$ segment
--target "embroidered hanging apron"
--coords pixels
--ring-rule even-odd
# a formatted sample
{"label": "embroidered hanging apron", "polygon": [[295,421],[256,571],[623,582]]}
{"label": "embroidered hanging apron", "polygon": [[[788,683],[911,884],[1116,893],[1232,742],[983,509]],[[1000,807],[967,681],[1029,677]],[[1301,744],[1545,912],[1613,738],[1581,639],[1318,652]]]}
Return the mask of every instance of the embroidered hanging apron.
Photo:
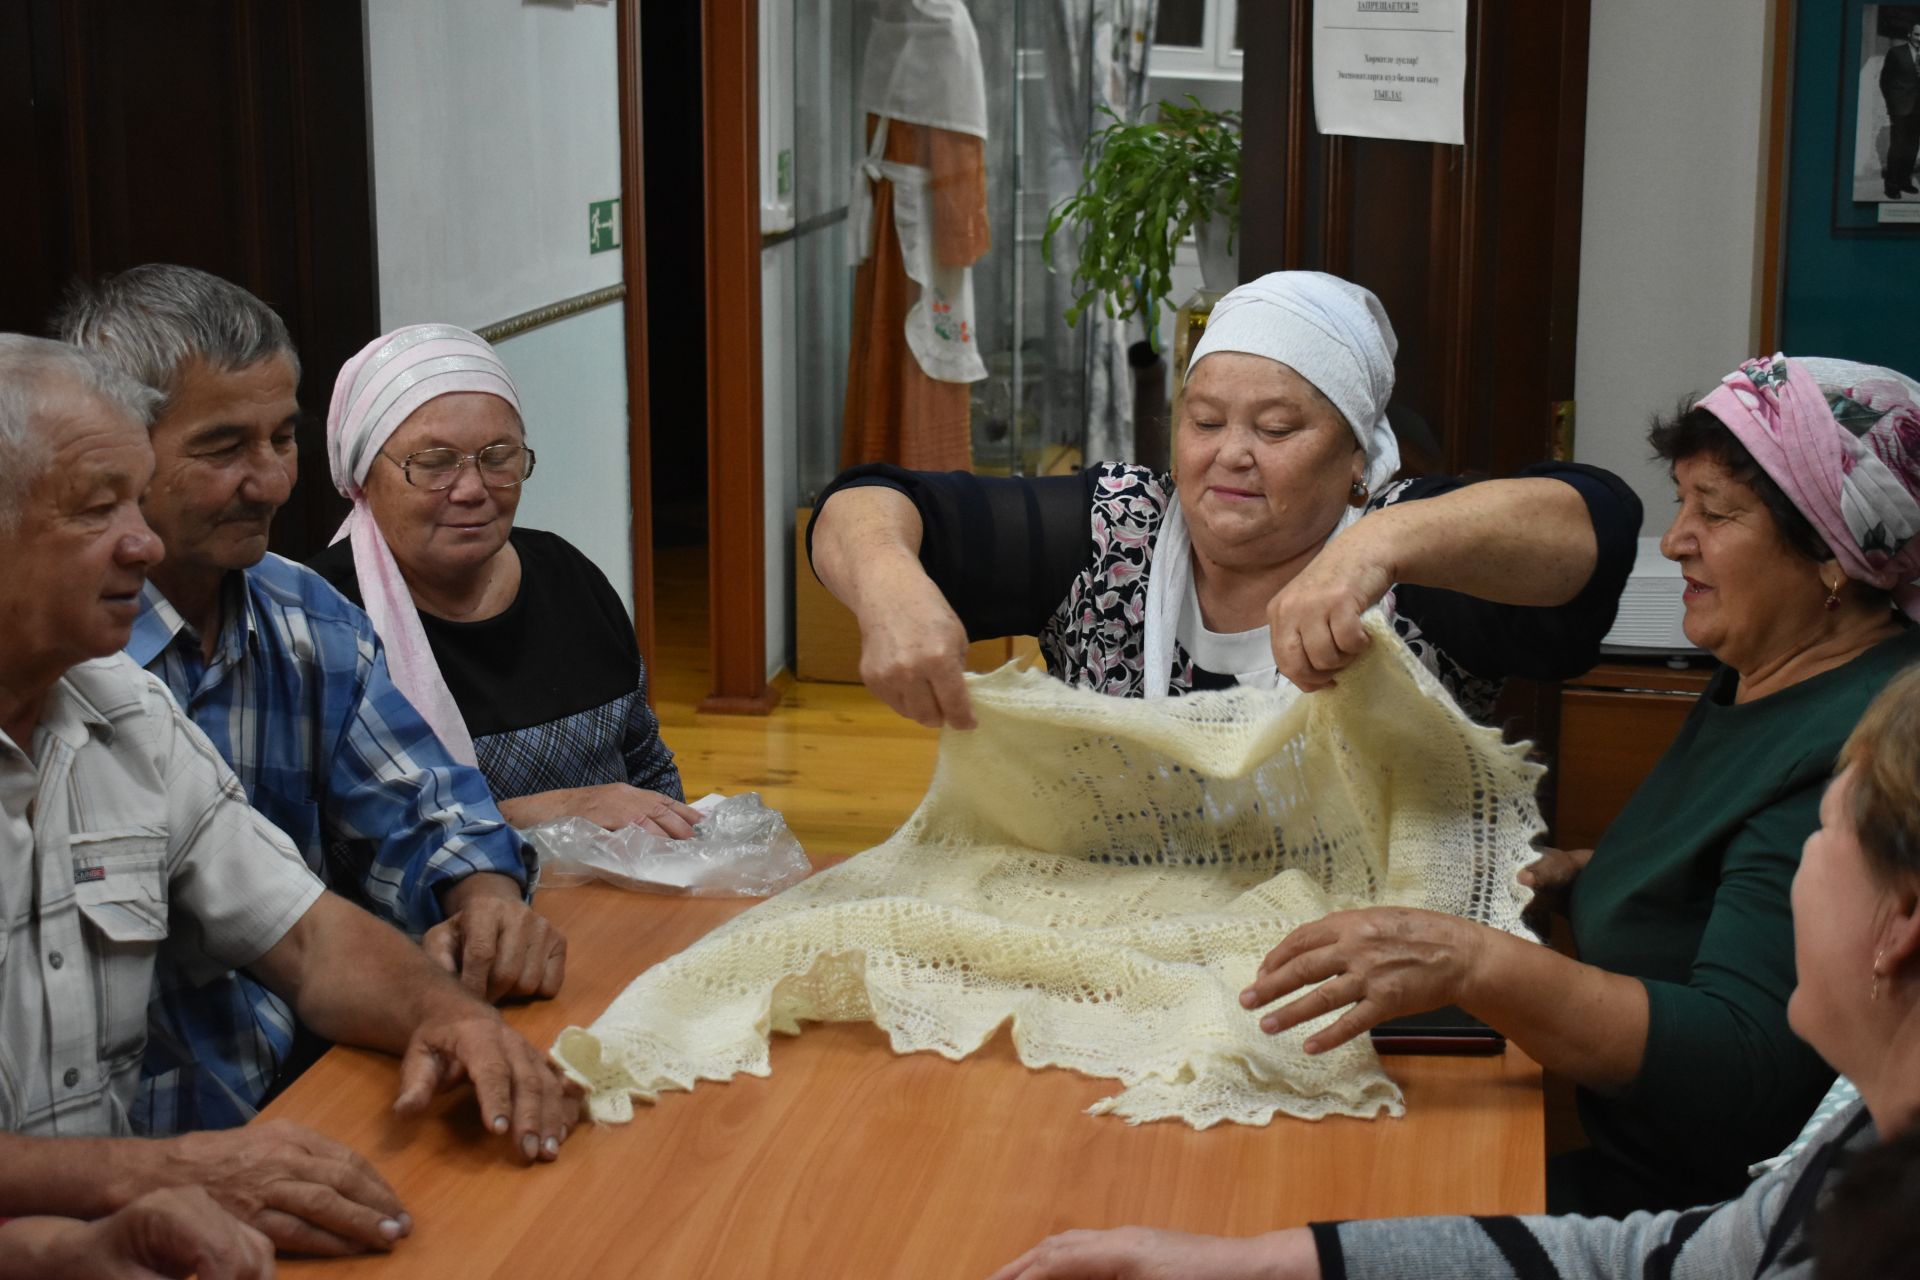
{"label": "embroidered hanging apron", "polygon": [[868,153],[857,171],[850,207],[850,233],[855,264],[864,261],[871,252],[877,184],[883,179],[892,182],[894,194],[894,223],[906,274],[920,289],[905,318],[905,340],[922,370],[933,380],[966,383],[983,380],[988,374],[977,350],[971,267],[940,265],[934,251],[932,173],[926,167],[884,160],[890,120],[881,116]]}

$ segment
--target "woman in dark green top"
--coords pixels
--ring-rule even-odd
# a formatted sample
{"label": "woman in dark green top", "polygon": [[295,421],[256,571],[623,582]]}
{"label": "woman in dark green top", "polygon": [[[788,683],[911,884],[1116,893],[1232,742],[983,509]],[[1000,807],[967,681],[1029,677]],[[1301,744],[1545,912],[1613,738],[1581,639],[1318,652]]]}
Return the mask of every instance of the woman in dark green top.
{"label": "woman in dark green top", "polygon": [[1748,1164],[1777,1152],[1800,1129],[1832,1075],[1788,1029],[1785,1008],[1795,980],[1789,887],[1839,748],[1868,703],[1900,668],[1920,659],[1920,634],[1901,610],[1920,571],[1920,388],[1886,369],[1779,358],[1748,364],[1705,400],[1652,432],[1655,450],[1671,464],[1680,506],[1661,547],[1686,573],[1686,635],[1723,663],[1668,753],[1592,853],[1551,854],[1521,877],[1544,895],[1564,892],[1581,960],[1448,915],[1390,908],[1341,913],[1299,928],[1268,956],[1242,1003],[1257,1010],[1313,982],[1320,986],[1261,1017],[1271,1033],[1345,1007],[1345,1015],[1307,1040],[1310,1053],[1332,1047],[1387,1018],[1457,1003],[1502,1031],[1549,1070],[1575,1081],[1591,1147],[1556,1161],[1548,1179],[1550,1210],[1607,1214],[1711,1202],[1740,1193]]}

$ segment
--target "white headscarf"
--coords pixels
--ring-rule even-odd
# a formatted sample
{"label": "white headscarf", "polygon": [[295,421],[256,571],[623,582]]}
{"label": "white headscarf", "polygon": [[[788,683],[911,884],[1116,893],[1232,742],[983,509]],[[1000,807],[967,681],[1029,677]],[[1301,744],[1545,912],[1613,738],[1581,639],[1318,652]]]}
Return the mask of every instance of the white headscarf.
{"label": "white headscarf", "polygon": [[413,325],[376,339],[345,364],[338,377],[328,417],[327,448],[331,475],[337,489],[354,507],[332,541],[349,538],[365,609],[384,645],[391,677],[456,760],[472,765],[476,757],[470,734],[434,658],[409,589],[365,499],[364,485],[371,467],[392,434],[414,411],[438,396],[454,392],[480,392],[497,396],[521,413],[516,387],[493,348],[475,333],[450,325]]}
{"label": "white headscarf", "polygon": [[976,30],[965,5],[958,0],[885,0],[869,29],[857,102],[860,111],[916,124],[985,138],[988,134],[984,68]]}
{"label": "white headscarf", "polygon": [[[1394,383],[1397,340],[1382,304],[1369,290],[1323,272],[1275,272],[1233,289],[1214,306],[1188,367],[1188,377],[1203,358],[1217,352],[1252,353],[1289,366],[1326,396],[1341,412],[1366,456],[1365,482],[1370,492],[1378,492],[1401,467],[1397,441],[1385,414]],[[1145,694],[1151,698],[1168,694],[1175,634],[1192,580],[1191,545],[1176,493],[1171,495],[1156,541],[1148,591],[1143,648]],[[1361,518],[1364,509],[1348,506],[1334,532],[1333,537]]]}

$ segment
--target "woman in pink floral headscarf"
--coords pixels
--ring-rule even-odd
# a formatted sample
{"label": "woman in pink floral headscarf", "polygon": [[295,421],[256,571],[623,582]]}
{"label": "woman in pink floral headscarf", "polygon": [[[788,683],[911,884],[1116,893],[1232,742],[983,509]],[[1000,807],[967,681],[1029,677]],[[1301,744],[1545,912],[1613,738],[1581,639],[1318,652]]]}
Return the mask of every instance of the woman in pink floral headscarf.
{"label": "woman in pink floral headscarf", "polygon": [[1811,1111],[1831,1074],[1789,1030],[1784,1011],[1795,980],[1789,886],[1840,747],[1868,702],[1899,670],[1920,660],[1920,592],[1920,387],[1892,370],[1834,360],[1778,356],[1746,362],[1690,408],[1653,428],[1650,443],[1671,467],[1679,503],[1661,549],[1685,574],[1685,634],[1722,663],[1671,749],[1610,827],[1582,871],[1576,863],[1568,912],[1582,960],[1641,980],[1645,1045],[1631,1074],[1581,1080],[1581,1117],[1594,1147],[1559,1162],[1549,1188],[1556,1207],[1605,1213],[1719,1198],[1739,1192],[1746,1160],[1779,1148]]}
{"label": "woman in pink floral headscarf", "polygon": [[1780,358],[1746,364],[1711,394],[1652,432],[1652,444],[1672,466],[1679,505],[1661,546],[1685,573],[1686,635],[1722,663],[1669,750],[1591,851],[1552,851],[1522,874],[1543,908],[1566,910],[1579,960],[1443,915],[1375,910],[1337,914],[1298,929],[1271,953],[1243,1000],[1277,1034],[1334,1007],[1346,1012],[1306,1042],[1323,1051],[1385,1018],[1454,1003],[1494,1025],[1550,1070],[1576,1083],[1588,1146],[1549,1163],[1549,1209],[1607,1216],[1711,1202],[1739,1194],[1749,1164],[1781,1150],[1813,1111],[1833,1073],[1789,1028],[1786,1010],[1796,979],[1790,884],[1842,743],[1872,698],[1898,671],[1920,659],[1920,632],[1896,605],[1911,600],[1920,540],[1914,386],[1889,370]]}
{"label": "woman in pink floral headscarf", "polygon": [[1870,607],[1891,603],[1911,619],[1920,620],[1920,457],[1920,385],[1890,369],[1822,358],[1790,359],[1778,354],[1770,360],[1753,360],[1729,376],[1699,405],[1727,427],[1801,520],[1785,519],[1798,548],[1832,562],[1828,610],[1839,609],[1844,587]]}

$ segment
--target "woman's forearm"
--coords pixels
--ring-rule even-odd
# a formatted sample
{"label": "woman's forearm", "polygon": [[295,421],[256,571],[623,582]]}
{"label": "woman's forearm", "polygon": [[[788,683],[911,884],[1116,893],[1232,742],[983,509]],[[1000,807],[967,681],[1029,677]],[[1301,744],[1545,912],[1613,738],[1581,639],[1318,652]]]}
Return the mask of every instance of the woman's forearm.
{"label": "woman's forearm", "polygon": [[1572,600],[1590,580],[1597,563],[1598,543],[1585,500],[1573,486],[1548,477],[1482,481],[1432,498],[1390,505],[1368,516],[1352,532],[1368,529],[1379,540],[1396,582],[1448,589],[1499,603],[1527,606],[1557,606]]}
{"label": "woman's forearm", "polygon": [[812,534],[811,554],[813,569],[830,592],[864,621],[871,610],[888,607],[902,576],[926,579],[917,559],[924,529],[917,509],[909,498],[895,489],[879,486],[865,486],[838,490],[816,514]]}
{"label": "woman's forearm", "polygon": [[1459,1003],[1470,1013],[1498,1029],[1547,1070],[1601,1092],[1616,1092],[1628,1086],[1640,1073],[1648,1040],[1649,1008],[1645,986],[1636,979],[1580,963],[1543,945],[1488,929],[1485,947]]}
{"label": "woman's forearm", "polygon": [[563,791],[555,790],[498,800],[496,804],[509,825],[522,830],[548,822],[559,820],[570,815],[564,812]]}

